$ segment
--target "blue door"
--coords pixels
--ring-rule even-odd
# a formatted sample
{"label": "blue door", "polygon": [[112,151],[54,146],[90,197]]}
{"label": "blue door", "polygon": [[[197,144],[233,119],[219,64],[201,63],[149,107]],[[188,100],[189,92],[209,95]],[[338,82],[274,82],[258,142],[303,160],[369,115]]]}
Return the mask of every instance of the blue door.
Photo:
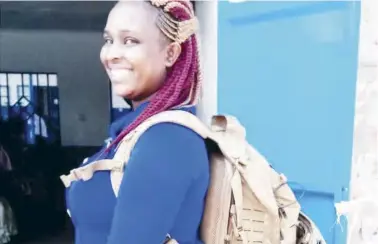
{"label": "blue door", "polygon": [[218,100],[218,112],[236,115],[246,127],[248,139],[273,165],[276,169],[284,173],[291,182],[304,211],[316,222],[329,244],[346,244],[345,227],[335,225],[336,217],[334,203],[347,199],[351,165],[356,81],[360,10],[360,3],[348,1],[342,2],[315,2],[250,1],[242,3],[231,3],[224,1],[219,1]]}

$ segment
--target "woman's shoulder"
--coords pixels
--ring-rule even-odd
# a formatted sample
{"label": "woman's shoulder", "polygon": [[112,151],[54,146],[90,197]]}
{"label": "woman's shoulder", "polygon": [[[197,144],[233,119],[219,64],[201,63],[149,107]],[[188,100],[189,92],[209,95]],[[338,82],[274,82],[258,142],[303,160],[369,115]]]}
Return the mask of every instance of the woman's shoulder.
{"label": "woman's shoulder", "polygon": [[163,147],[168,145],[172,148],[180,146],[184,146],[185,149],[191,150],[196,149],[205,148],[205,142],[203,138],[191,129],[181,125],[174,123],[168,122],[164,122],[152,126],[147,130],[143,134],[140,138],[140,142],[145,142],[149,144],[154,143],[158,144],[157,147],[161,146]]}
{"label": "woman's shoulder", "polygon": [[187,174],[193,174],[198,175],[205,171],[208,171],[208,155],[206,145],[204,139],[191,129],[177,124],[164,122],[155,125],[149,128],[139,139],[132,152],[131,158],[138,159],[145,162],[143,164],[155,163],[156,159],[160,161],[159,165],[163,168],[172,170],[187,171]]}
{"label": "woman's shoulder", "polygon": [[[148,137],[148,139],[155,140],[162,142],[166,142],[170,144],[175,141],[179,144],[185,143],[188,147],[192,146],[205,147],[205,143],[203,138],[191,129],[179,124],[170,122],[162,122],[164,123],[159,123],[152,126],[144,133],[144,137]],[[179,110],[185,111],[192,114],[196,114],[196,107],[186,107]]]}

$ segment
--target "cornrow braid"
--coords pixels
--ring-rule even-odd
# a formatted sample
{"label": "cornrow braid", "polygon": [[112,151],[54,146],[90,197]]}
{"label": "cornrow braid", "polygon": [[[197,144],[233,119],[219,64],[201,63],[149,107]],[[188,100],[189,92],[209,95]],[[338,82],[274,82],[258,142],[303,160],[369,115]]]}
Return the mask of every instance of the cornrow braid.
{"label": "cornrow braid", "polygon": [[197,20],[194,15],[193,7],[189,0],[151,0],[149,2],[160,10],[158,19],[162,20],[165,25],[161,25],[157,24],[164,34],[173,41],[180,42],[182,51],[176,62],[169,71],[167,75],[166,80],[160,89],[158,90],[142,113],[127,127],[121,132],[108,148],[108,150],[114,145],[118,144],[125,136],[148,118],[163,111],[176,108],[195,105],[198,101],[201,83],[201,79],[199,57],[199,50],[197,38],[192,29]]}

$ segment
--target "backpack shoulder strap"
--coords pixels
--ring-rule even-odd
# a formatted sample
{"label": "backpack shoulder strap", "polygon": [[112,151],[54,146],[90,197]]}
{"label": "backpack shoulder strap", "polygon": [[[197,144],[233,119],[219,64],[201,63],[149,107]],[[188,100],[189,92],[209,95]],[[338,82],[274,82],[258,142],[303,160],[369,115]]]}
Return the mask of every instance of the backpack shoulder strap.
{"label": "backpack shoulder strap", "polygon": [[[155,125],[162,123],[173,123],[181,125],[190,129],[197,133],[200,136],[205,139],[208,138],[216,141],[215,137],[210,128],[205,125],[199,118],[192,114],[188,112],[180,110],[172,110],[168,111],[165,111],[155,115],[146,120],[135,129],[128,134],[118,145],[116,152],[113,159],[119,162],[124,162],[124,164],[127,164],[132,151],[137,142],[142,135],[150,128]],[[111,171],[111,181],[114,193],[117,197],[123,175],[123,171]]]}

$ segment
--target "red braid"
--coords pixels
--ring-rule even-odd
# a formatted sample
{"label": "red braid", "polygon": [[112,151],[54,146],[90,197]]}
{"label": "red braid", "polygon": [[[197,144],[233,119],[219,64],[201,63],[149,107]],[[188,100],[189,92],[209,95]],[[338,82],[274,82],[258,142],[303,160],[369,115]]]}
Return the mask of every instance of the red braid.
{"label": "red braid", "polygon": [[[158,113],[177,107],[187,105],[193,105],[196,101],[198,91],[200,85],[199,72],[200,74],[198,51],[198,45],[196,37],[193,35],[181,44],[182,51],[176,62],[168,72],[166,80],[162,86],[151,100],[143,112],[126,128],[119,134],[109,147],[120,142],[124,136],[125,136],[148,118]],[[183,4],[183,7],[175,7],[170,10],[170,14],[180,21],[189,19],[190,17],[188,13],[184,8],[191,9],[191,7],[187,1],[176,1]]]}

